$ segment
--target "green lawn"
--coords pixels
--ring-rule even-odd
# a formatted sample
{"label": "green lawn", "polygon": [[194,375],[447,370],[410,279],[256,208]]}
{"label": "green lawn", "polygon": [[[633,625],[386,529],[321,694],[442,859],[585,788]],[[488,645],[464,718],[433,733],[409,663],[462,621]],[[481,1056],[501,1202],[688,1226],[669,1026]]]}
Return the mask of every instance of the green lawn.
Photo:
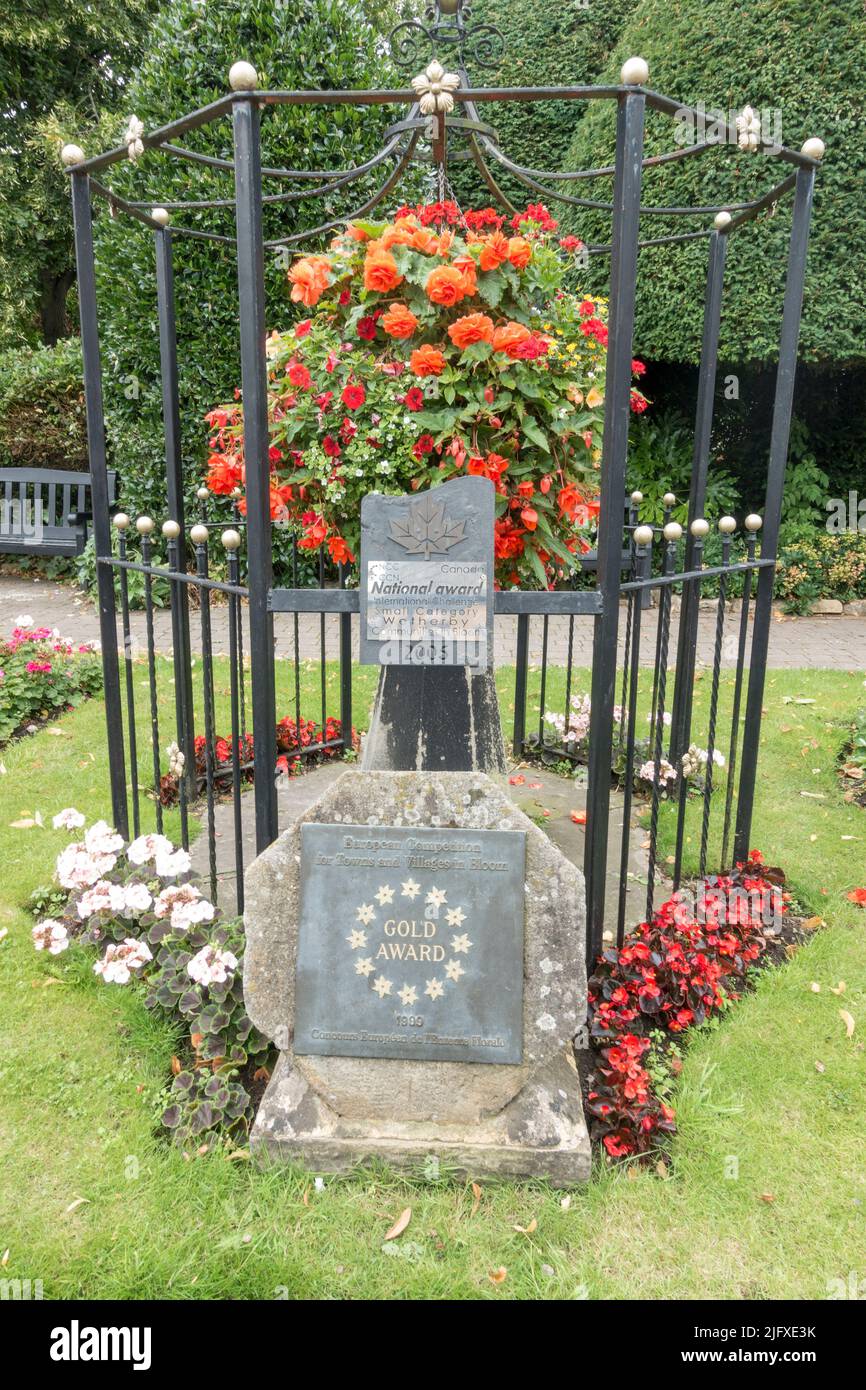
{"label": "green lawn", "polygon": [[[160,1138],[156,1122],[175,1041],[164,1021],[152,1019],[134,994],[98,983],[83,952],[48,960],[32,951],[25,901],[33,886],[45,881],[66,836],[49,828],[52,814],[71,803],[92,817],[109,814],[101,704],[92,702],[27,741],[0,751],[0,927],[9,929],[0,946],[0,1255],[8,1248],[4,1277],[42,1279],[46,1297],[269,1298],[759,1298],[826,1297],[827,1283],[860,1268],[866,1233],[866,1053],[866,914],[845,900],[848,889],[866,882],[866,814],[842,801],[831,769],[845,718],[864,701],[863,673],[770,672],[753,841],[773,863],[783,863],[799,901],[829,922],[786,967],[762,975],[757,990],[689,1047],[675,1098],[679,1123],[666,1177],[651,1169],[599,1168],[592,1182],[567,1202],[543,1184],[485,1184],[478,1210],[468,1184],[367,1172],[326,1182],[320,1192],[303,1172],[260,1173],[220,1149],[187,1159]],[[356,691],[356,722],[363,726],[374,672],[361,670]],[[318,672],[306,669],[301,712],[317,716]],[[398,1241],[383,1245],[385,1231],[405,1206],[413,1208],[410,1227]],[[141,774],[147,776],[144,709],[146,668],[139,667]],[[503,720],[510,724],[513,675],[499,673]],[[282,667],[278,714],[290,712],[291,670]],[[171,706],[170,665],[161,662],[160,690],[166,716]],[[219,726],[227,728],[225,668],[218,670]],[[13,828],[38,812],[48,828]],[[847,1039],[840,1006],[857,1021],[853,1038]],[[708,676],[700,685],[698,721],[706,707]],[[671,822],[662,818],[663,850],[670,847]],[[488,1274],[503,1265],[508,1277],[495,1285]],[[328,679],[336,714],[336,673]],[[530,1237],[513,1229],[539,1223]],[[549,700],[563,700],[557,682]]]}

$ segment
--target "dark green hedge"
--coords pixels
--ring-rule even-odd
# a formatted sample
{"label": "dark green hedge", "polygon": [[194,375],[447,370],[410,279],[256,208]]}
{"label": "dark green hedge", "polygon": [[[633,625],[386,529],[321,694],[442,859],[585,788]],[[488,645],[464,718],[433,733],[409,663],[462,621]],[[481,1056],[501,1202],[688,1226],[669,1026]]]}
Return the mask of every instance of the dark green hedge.
{"label": "dark green hedge", "polygon": [[[239,57],[255,62],[262,84],[282,89],[395,86],[369,8],[354,0],[175,0],[160,16],[147,47],[148,57],[131,87],[120,135],[130,111],[138,115],[148,131],[226,93],[228,68]],[[98,216],[97,253],[107,424],[113,461],[121,473],[125,508],[164,516],[164,472],[153,235],[124,216],[111,220],[102,209]],[[176,237],[174,249],[185,481],[190,496],[201,479],[206,451],[205,411],[229,397],[240,380],[236,267],[233,246]],[[382,146],[384,129],[396,114],[388,108],[279,107],[263,115],[263,157],[266,164],[338,169],[363,161]],[[125,161],[109,170],[105,181],[122,194],[158,204],[179,199],[234,195],[232,174],[148,153],[134,166]],[[307,200],[265,208],[265,237],[284,235],[322,221],[323,204]],[[281,328],[289,317],[285,255],[265,257],[269,324]],[[186,137],[182,143],[202,153],[232,158],[232,123],[225,119]],[[232,234],[232,209],[183,213],[184,224]],[[375,183],[357,183],[347,196],[336,195],[324,202],[325,217],[347,215]],[[288,182],[273,180],[266,192],[290,191]]]}
{"label": "dark green hedge", "polygon": [[[782,142],[796,148],[811,134],[825,139],[828,151],[818,177],[800,353],[806,361],[840,364],[864,358],[862,286],[866,277],[866,202],[862,194],[866,128],[863,118],[866,24],[862,0],[670,0],[640,0],[598,78],[615,80],[624,57],[639,53],[650,65],[650,86],[689,104],[738,111],[747,103],[760,110],[780,109]],[[766,216],[736,235],[729,251],[721,341],[722,356],[732,361],[771,361],[776,354],[791,199],[773,216]],[[696,361],[699,351],[707,247],[698,242],[642,252],[636,343],[643,355],[670,361]],[[657,204],[705,204],[747,200],[779,180],[788,168],[728,145],[646,173],[643,200]],[[597,165],[613,151],[613,111],[607,103],[594,103],[580,123],[567,155],[568,168]],[[570,209],[561,220],[589,240],[606,239],[609,227],[603,215]],[[650,113],[647,124],[647,153],[676,148],[674,122]],[[650,219],[656,231],[683,230],[683,219]],[[595,185],[610,189],[609,179]]]}
{"label": "dark green hedge", "polygon": [[[577,0],[556,0],[541,5],[537,0],[477,0],[472,6],[472,24],[495,24],[504,35],[504,51],[493,69],[481,69],[469,62],[470,75],[477,85],[521,86],[577,84],[595,81],[627,16],[633,11],[638,0],[609,0],[602,4],[592,0],[584,6]],[[513,103],[484,107],[482,114],[496,128],[502,150],[513,160],[532,168],[563,169],[568,147],[585,107],[577,102]],[[452,182],[464,206],[484,205],[490,197],[481,186],[473,163],[452,169]],[[505,173],[496,172],[497,180],[520,207],[537,197]]]}
{"label": "dark green hedge", "polygon": [[80,343],[78,339],[62,339],[53,347],[11,349],[0,355],[0,466],[56,468],[82,471],[88,469],[88,457]]}

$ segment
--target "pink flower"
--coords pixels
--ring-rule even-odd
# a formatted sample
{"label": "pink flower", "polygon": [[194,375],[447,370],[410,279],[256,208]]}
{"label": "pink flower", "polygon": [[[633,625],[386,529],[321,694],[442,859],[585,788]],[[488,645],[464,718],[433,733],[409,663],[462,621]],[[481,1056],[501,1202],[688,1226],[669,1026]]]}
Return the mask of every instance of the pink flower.
{"label": "pink flower", "polygon": [[175,877],[189,871],[191,867],[191,858],[185,850],[179,848],[171,852],[158,851],[155,860],[155,869],[158,876],[162,878]]}
{"label": "pink flower", "polygon": [[95,822],[86,832],[84,839],[85,848],[93,855],[116,855],[124,846],[123,838],[103,820]]}
{"label": "pink flower", "polygon": [[58,955],[70,945],[67,928],[59,921],[49,919],[38,922],[32,929],[32,937],[35,950],[46,950],[53,955]]}
{"label": "pink flower", "polygon": [[203,897],[199,889],[193,884],[167,886],[161,891],[154,903],[154,914],[160,921],[169,916],[172,929],[179,932],[186,932],[193,924],[213,920],[215,910],[212,904]]}
{"label": "pink flower", "polygon": [[149,863],[156,858],[157,854],[171,854],[173,847],[172,843],[165,835],[155,834],[146,834],[140,836],[130,843],[127,852],[127,857],[130,863],[139,866]]}
{"label": "pink flower", "polygon": [[81,828],[85,823],[85,819],[84,815],[71,806],[63,809],[54,816],[52,824],[55,829],[63,828],[69,831]]}
{"label": "pink flower", "polygon": [[231,951],[222,951],[214,945],[203,947],[188,963],[187,970],[192,979],[203,986],[208,986],[214,983],[225,983],[229,972],[237,967],[238,961]]}
{"label": "pink flower", "polygon": [[77,904],[78,915],[83,920],[97,914],[104,914],[115,917],[123,915],[125,907],[125,894],[122,886],[106,880],[100,880],[81,896]]}
{"label": "pink flower", "polygon": [[61,886],[70,889],[87,888],[94,884],[115,867],[117,861],[115,854],[91,854],[82,842],[75,842],[67,847],[58,857],[56,863],[56,874]]}
{"label": "pink flower", "polygon": [[129,936],[122,944],[111,944],[107,947],[105,957],[93,965],[94,972],[100,975],[106,983],[126,984],[131,979],[131,970],[140,970],[148,961],[152,960],[152,954],[145,943]]}

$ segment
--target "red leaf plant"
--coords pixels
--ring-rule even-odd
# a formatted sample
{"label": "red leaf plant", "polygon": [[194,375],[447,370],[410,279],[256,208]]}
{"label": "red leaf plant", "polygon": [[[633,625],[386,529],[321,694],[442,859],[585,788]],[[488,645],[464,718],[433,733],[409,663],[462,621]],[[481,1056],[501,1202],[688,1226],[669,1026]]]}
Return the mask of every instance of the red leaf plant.
{"label": "red leaf plant", "polygon": [[676,1131],[674,1111],[653,1092],[653,1080],[643,1063],[652,1031],[661,1030],[675,1037],[704,1022],[738,998],[748,971],[759,961],[766,945],[765,930],[787,910],[788,895],[770,880],[760,852],[753,850],[731,875],[706,877],[695,892],[678,891],[657,910],[651,922],[643,922],[626,937],[622,947],[605,949],[589,982],[590,1036],[599,1058],[594,1074],[596,1081],[587,1096],[593,1139],[601,1141],[612,1159],[643,1153],[657,1145],[658,1136]]}

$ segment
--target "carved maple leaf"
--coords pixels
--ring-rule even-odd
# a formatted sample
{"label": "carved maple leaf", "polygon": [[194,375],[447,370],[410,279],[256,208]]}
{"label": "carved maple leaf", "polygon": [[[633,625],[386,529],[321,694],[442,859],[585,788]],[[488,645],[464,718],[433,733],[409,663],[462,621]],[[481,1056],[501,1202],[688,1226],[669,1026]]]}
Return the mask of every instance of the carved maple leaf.
{"label": "carved maple leaf", "polygon": [[454,521],[446,515],[444,505],[435,501],[431,493],[411,504],[404,520],[392,519],[390,523],[390,535],[392,540],[405,549],[407,553],[422,554],[428,559],[432,553],[445,553],[465,537],[465,520]]}

